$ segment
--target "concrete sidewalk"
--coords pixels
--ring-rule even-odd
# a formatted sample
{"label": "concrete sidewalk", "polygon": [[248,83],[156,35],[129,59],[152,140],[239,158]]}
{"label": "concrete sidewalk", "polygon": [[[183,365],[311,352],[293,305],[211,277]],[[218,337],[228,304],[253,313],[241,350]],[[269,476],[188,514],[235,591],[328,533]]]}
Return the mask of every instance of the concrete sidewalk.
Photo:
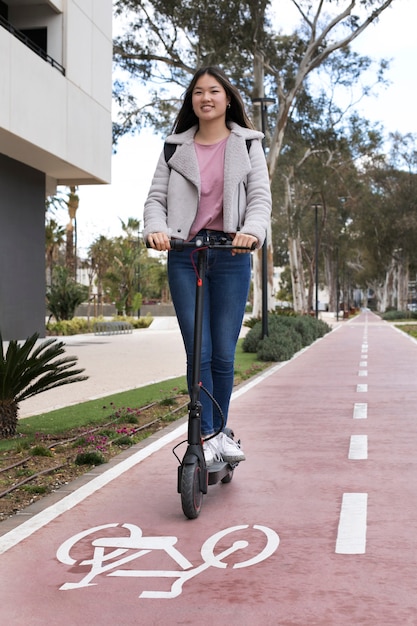
{"label": "concrete sidewalk", "polygon": [[185,353],[181,336],[176,318],[172,317],[156,318],[148,329],[135,330],[129,334],[100,335],[88,334],[58,338],[66,344],[66,354],[78,357],[78,366],[85,369],[85,374],[89,377],[86,381],[62,386],[37,395],[22,402],[20,406],[19,417],[26,417],[135,388],[164,380],[181,376],[185,373]]}

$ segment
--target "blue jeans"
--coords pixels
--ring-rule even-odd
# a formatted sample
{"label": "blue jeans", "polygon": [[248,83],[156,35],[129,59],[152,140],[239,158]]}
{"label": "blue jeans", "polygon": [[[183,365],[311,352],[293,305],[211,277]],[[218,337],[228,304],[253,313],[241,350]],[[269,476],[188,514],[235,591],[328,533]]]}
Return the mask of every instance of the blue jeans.
{"label": "blue jeans", "polygon": [[[203,277],[204,308],[203,317],[201,366],[200,377],[201,384],[217,401],[224,415],[224,427],[226,423],[234,380],[234,362],[236,346],[242,323],[249,290],[251,271],[251,254],[231,254],[231,250],[220,250],[208,249],[206,273]],[[191,260],[192,249],[185,249],[181,251],[170,251],[168,255],[168,277],[171,294],[183,339],[187,358],[187,378],[189,391],[191,391],[194,333],[194,318],[197,275]],[[202,390],[200,400],[202,405],[201,434],[205,437],[221,429],[222,423],[220,414],[207,394]],[[198,257],[194,254],[195,263]]]}

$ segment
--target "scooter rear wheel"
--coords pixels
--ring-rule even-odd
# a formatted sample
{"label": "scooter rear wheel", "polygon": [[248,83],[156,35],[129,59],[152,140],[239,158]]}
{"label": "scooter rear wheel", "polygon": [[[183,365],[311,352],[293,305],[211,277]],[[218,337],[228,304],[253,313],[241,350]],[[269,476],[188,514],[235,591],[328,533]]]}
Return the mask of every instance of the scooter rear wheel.
{"label": "scooter rear wheel", "polygon": [[223,484],[227,484],[230,483],[233,477],[233,473],[234,471],[232,468],[229,472],[221,481]]}
{"label": "scooter rear wheel", "polygon": [[181,498],[182,508],[185,516],[190,519],[194,519],[197,518],[201,510],[203,499],[203,494],[200,489],[200,482],[201,468],[197,459],[191,463],[185,464],[182,469],[181,480]]}

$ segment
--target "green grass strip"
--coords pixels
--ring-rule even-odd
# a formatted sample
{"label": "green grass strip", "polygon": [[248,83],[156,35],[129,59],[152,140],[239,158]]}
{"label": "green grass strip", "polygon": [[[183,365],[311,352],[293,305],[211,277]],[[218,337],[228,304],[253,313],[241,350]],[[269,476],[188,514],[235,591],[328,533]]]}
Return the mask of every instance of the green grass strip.
{"label": "green grass strip", "polygon": [[185,376],[118,393],[54,410],[50,412],[28,417],[19,421],[19,433],[30,435],[36,432],[44,434],[59,434],[71,429],[101,422],[105,416],[114,412],[114,408],[128,407],[133,408],[138,408],[155,401],[160,401],[179,392],[186,390],[186,383]]}

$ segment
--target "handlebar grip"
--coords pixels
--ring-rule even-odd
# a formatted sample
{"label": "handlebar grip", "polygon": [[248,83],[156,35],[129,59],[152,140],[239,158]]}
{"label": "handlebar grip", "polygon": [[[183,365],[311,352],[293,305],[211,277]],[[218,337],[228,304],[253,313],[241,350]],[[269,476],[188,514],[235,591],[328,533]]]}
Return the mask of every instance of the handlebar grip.
{"label": "handlebar grip", "polygon": [[[185,245],[185,241],[181,239],[170,239],[170,244],[171,250],[181,251],[184,249]],[[150,249],[152,248],[148,239],[147,238],[145,243],[147,248]]]}
{"label": "handlebar grip", "polygon": [[175,239],[170,239],[170,242],[171,250],[179,251],[183,251],[185,246],[185,242],[183,239],[179,239],[173,238]]}
{"label": "handlebar grip", "polygon": [[[222,248],[229,249],[241,249],[254,251],[256,248],[256,241],[250,247],[242,246],[232,246],[230,242],[222,242],[218,245],[214,246],[209,242],[205,242],[204,239],[198,239],[194,242],[188,242],[182,239],[172,238],[170,240],[170,244],[171,250],[179,251],[183,251],[187,247],[200,248],[205,246],[210,247]],[[151,248],[150,242],[146,238],[146,247]]]}

